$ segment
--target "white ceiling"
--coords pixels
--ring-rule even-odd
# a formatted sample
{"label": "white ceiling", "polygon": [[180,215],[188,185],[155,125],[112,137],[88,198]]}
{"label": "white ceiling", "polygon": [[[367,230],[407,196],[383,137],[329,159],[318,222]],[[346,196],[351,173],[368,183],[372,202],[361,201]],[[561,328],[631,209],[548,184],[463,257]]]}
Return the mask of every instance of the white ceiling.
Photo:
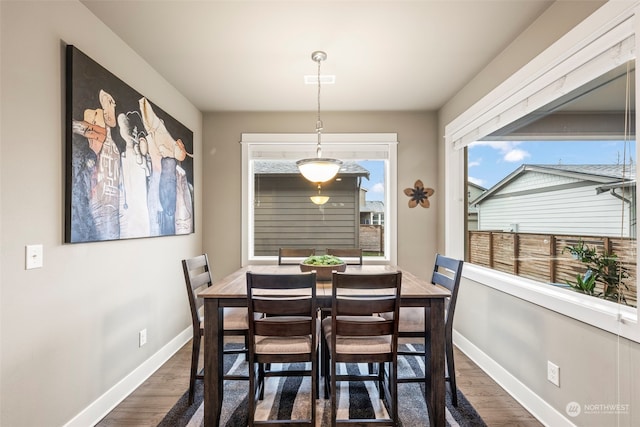
{"label": "white ceiling", "polygon": [[437,110],[478,73],[553,2],[549,0],[479,0],[347,1],[199,0],[83,0],[84,4],[165,78],[202,111],[314,111],[317,107],[317,86],[304,84],[303,76],[317,74],[317,64],[311,60],[311,52],[323,49],[329,57],[322,64],[322,74],[336,74],[336,85],[322,85],[322,110],[344,111],[403,110]]}

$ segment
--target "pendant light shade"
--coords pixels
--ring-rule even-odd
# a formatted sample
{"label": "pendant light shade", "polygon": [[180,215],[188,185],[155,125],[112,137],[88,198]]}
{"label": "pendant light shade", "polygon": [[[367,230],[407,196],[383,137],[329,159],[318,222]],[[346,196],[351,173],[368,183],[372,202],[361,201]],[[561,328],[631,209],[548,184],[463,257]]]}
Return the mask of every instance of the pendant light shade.
{"label": "pendant light shade", "polygon": [[327,158],[318,158],[303,159],[296,162],[300,172],[308,181],[321,183],[329,180],[336,176],[341,166],[342,162],[339,160]]}
{"label": "pendant light shade", "polygon": [[[299,160],[296,163],[301,174],[308,180],[315,183],[320,183],[328,181],[336,176],[342,164],[340,160],[328,158],[322,158],[321,141],[321,134],[323,127],[320,115],[320,92],[321,88],[320,71],[320,63],[325,60],[327,56],[325,52],[319,51],[314,51],[311,57],[318,65],[318,100],[317,105],[318,109],[316,126],[317,140],[317,144],[316,157]],[[325,204],[326,200],[322,203],[313,203],[320,204]]]}

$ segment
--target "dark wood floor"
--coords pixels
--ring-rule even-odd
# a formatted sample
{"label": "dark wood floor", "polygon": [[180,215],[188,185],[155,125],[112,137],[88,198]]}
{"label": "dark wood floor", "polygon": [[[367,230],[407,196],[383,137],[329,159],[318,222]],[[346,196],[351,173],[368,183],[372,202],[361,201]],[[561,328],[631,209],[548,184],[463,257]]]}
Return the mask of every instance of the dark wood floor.
{"label": "dark wood floor", "polygon": [[[190,342],[180,350],[143,384],[108,414],[97,426],[103,427],[124,426],[155,427],[188,387],[188,374],[190,362],[191,346]],[[516,426],[537,427],[542,425],[469,359],[461,352],[456,349],[455,356],[458,387],[481,416],[488,426]]]}

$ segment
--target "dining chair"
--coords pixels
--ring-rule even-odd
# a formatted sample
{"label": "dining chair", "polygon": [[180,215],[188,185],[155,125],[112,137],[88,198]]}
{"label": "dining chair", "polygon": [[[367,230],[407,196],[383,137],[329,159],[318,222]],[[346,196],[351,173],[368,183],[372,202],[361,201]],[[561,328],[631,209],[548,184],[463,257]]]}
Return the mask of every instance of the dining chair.
{"label": "dining chair", "polygon": [[326,254],[336,256],[344,260],[346,264],[355,265],[362,265],[362,248],[326,248]]}
{"label": "dining chair", "polygon": [[[330,391],[331,418],[332,426],[343,424],[363,426],[368,425],[398,425],[397,362],[398,321],[402,276],[402,272],[394,272],[374,274],[354,274],[333,272],[331,315],[322,320],[322,361],[325,374],[325,399]],[[337,404],[338,382],[346,381],[376,381],[380,398],[386,402],[389,419],[360,419],[356,420],[337,419]],[[338,373],[337,363],[353,364],[366,363],[374,363],[378,365],[377,373]],[[377,313],[390,313],[388,318],[379,317]],[[389,365],[387,370],[384,365]]]}
{"label": "dining chair", "polygon": [[[437,254],[435,260],[431,281],[432,284],[446,288],[451,292],[451,296],[445,304],[445,349],[447,373],[445,380],[449,383],[453,405],[458,406],[452,336],[453,322],[459,286],[462,273],[463,261]],[[430,325],[427,309],[406,307],[401,307],[399,321],[399,338],[408,338],[408,342],[419,340],[425,347],[428,345]],[[422,382],[426,379],[421,374],[409,377],[402,377],[398,379],[398,383],[417,382]],[[424,357],[424,351],[407,349],[399,352],[399,355]]]}
{"label": "dining chair", "polygon": [[[249,426],[255,425],[255,413],[258,400],[264,397],[265,378],[271,377],[306,376],[311,377],[310,396],[310,411],[309,418],[300,420],[274,420],[260,421],[259,424],[310,426],[315,427],[316,419],[315,403],[318,395],[318,346],[317,331],[318,327],[316,297],[316,274],[312,272],[295,274],[257,274],[250,271],[246,273],[248,315],[249,321],[249,401]],[[304,368],[299,367],[298,362],[305,362]]]}
{"label": "dining chair", "polygon": [[[195,381],[204,378],[204,372],[198,372],[200,348],[204,331],[203,300],[197,297],[198,293],[204,290],[212,284],[212,280],[207,253],[195,257],[182,260],[182,264],[185,280],[193,327],[192,350],[192,356],[190,372],[189,393],[188,404],[193,404],[195,391]],[[242,348],[224,350],[224,354],[232,354],[247,353],[248,322],[247,317],[247,308],[224,308],[224,336],[242,336],[245,344]],[[248,376],[238,375],[225,375],[223,379],[232,380],[247,380]]]}
{"label": "dining chair", "polygon": [[316,254],[314,248],[279,248],[278,265],[295,264],[299,264],[303,259]]}

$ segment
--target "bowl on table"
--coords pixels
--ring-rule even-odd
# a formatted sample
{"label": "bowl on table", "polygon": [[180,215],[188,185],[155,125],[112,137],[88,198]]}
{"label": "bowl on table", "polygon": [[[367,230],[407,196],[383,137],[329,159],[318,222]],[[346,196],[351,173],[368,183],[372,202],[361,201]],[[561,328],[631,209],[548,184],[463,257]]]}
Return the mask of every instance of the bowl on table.
{"label": "bowl on table", "polygon": [[326,255],[320,256],[313,256],[303,260],[300,264],[300,270],[303,272],[316,271],[316,279],[320,281],[328,281],[332,280],[332,275],[333,271],[342,272],[346,271],[346,263],[337,257]]}

